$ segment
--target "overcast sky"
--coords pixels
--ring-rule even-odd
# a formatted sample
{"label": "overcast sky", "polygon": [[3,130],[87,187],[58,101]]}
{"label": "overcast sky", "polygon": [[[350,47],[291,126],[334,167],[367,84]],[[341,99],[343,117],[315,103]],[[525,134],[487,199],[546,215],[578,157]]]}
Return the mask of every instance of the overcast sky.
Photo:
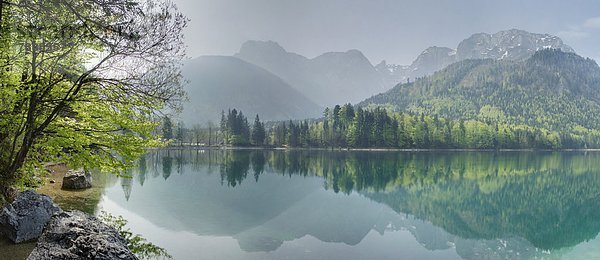
{"label": "overcast sky", "polygon": [[428,46],[442,46],[455,48],[462,39],[479,32],[493,33],[502,30],[516,28],[532,32],[553,34],[559,36],[579,54],[600,61],[600,0],[509,0],[497,1],[475,0],[283,0],[173,0],[190,20],[185,36],[188,47],[188,56],[195,57],[202,55],[231,55],[237,52],[242,43],[248,40],[274,40],[287,50],[312,58],[328,51],[360,50],[375,64],[384,59],[389,63],[408,64]]}

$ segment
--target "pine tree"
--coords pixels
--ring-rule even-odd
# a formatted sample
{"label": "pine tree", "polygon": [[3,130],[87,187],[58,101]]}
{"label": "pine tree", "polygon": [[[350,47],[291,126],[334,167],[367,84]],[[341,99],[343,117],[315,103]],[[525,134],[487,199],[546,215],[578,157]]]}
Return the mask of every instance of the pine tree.
{"label": "pine tree", "polygon": [[163,127],[162,125],[163,137],[164,139],[169,140],[173,138],[172,122],[170,118],[166,116],[163,119]]}
{"label": "pine tree", "polygon": [[264,126],[260,121],[258,113],[255,118],[254,124],[252,130],[252,144],[255,145],[263,145],[265,140],[265,135],[266,135]]}

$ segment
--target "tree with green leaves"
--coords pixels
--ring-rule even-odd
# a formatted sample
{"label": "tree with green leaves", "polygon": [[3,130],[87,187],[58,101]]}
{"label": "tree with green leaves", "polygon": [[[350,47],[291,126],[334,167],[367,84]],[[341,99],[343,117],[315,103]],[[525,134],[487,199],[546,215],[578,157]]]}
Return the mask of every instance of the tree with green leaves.
{"label": "tree with green leaves", "polygon": [[220,130],[225,133],[225,143],[230,145],[241,146],[246,146],[250,144],[250,128],[247,119],[243,114],[242,111],[238,111],[237,109],[233,109],[228,112],[227,116],[223,118],[222,123],[225,127]]}
{"label": "tree with green leaves", "polygon": [[[279,147],[318,147],[389,148],[446,149],[450,148],[469,149],[502,149],[509,148],[548,149],[571,148],[600,147],[600,133],[583,130],[582,136],[571,134],[562,134],[555,131],[523,125],[500,124],[490,121],[486,122],[475,120],[455,120],[423,114],[408,114],[389,111],[383,108],[355,108],[345,105],[340,109],[326,110],[326,117],[312,121],[291,121],[275,122],[269,133],[270,144]],[[326,132],[338,134],[337,140],[332,136],[326,137]],[[339,116],[336,120],[331,111],[338,111]],[[336,131],[332,131],[333,125],[336,125]],[[352,113],[347,113],[348,109],[353,109]]]}
{"label": "tree with green leaves", "polygon": [[259,146],[264,144],[266,133],[263,123],[261,123],[258,115],[256,115],[252,130],[251,132],[252,142],[253,145],[257,145]]}
{"label": "tree with green leaves", "polygon": [[2,0],[0,59],[0,174],[2,194],[12,196],[7,187],[16,184],[23,184],[46,161],[62,161],[71,166],[117,173],[129,166],[144,152],[144,148],[161,145],[160,139],[153,131],[161,121],[156,112],[166,107],[176,108],[184,93],[180,85],[181,77],[179,62],[184,55],[182,32],[187,20],[170,1],[157,0],[75,1],[53,0],[44,1],[24,0]]}

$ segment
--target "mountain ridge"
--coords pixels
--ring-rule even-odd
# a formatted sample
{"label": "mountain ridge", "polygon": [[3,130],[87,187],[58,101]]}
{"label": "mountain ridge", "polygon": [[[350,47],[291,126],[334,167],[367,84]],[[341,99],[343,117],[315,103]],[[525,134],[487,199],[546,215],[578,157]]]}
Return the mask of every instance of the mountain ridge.
{"label": "mountain ridge", "polygon": [[183,104],[182,121],[188,125],[208,122],[206,121],[218,122],[221,111],[236,108],[241,110],[252,119],[255,114],[260,114],[262,120],[283,120],[301,118],[312,118],[320,115],[322,108],[303,95],[280,78],[268,71],[258,66],[230,56],[202,56],[186,62],[183,68],[183,75],[188,82],[184,87],[190,99]]}
{"label": "mountain ridge", "polygon": [[539,33],[533,33],[517,29],[510,29],[491,34],[485,33],[476,33],[461,41],[455,49],[444,47],[433,46],[426,49],[409,65],[403,66],[388,66],[389,74],[384,70],[379,70],[389,77],[391,81],[400,82],[404,82],[411,78],[416,78],[428,75],[440,70],[453,63],[468,59],[484,59],[513,60],[517,61],[526,59],[530,57],[537,51],[541,49],[560,49],[565,52],[575,52],[571,47],[567,45],[557,36]]}
{"label": "mountain ridge", "polygon": [[391,90],[367,99],[358,105],[363,106],[393,106],[396,110],[417,113],[436,114],[447,118],[464,119],[491,120],[505,123],[522,124],[560,131],[575,131],[583,129],[600,129],[600,83],[600,67],[591,59],[553,49],[544,49],[537,52],[527,60],[519,61],[484,59],[469,59],[455,63],[438,72],[410,83],[399,84]]}
{"label": "mountain ridge", "polygon": [[[289,95],[298,96],[301,101],[297,104],[293,102],[287,102],[276,104],[272,102],[272,110],[281,110],[286,116],[270,114],[262,110],[266,118],[274,120],[293,119],[300,119],[309,115],[314,116],[322,114],[314,111],[318,108],[346,103],[357,103],[369,97],[375,97],[380,93],[390,90],[392,86],[429,75],[441,69],[466,60],[483,60],[488,59],[497,61],[518,62],[526,60],[540,50],[558,48],[567,53],[574,53],[573,49],[567,45],[558,37],[547,34],[530,33],[522,30],[512,29],[491,34],[477,33],[460,42],[456,49],[434,46],[426,49],[408,66],[388,64],[384,61],[374,66],[360,50],[353,49],[343,52],[327,52],[313,58],[309,58],[286,50],[275,41],[248,41],[242,44],[238,53],[228,56],[245,62],[245,67],[254,66],[261,69],[252,70],[260,74],[257,78],[263,78],[268,73],[270,78],[275,77],[279,79],[275,85],[282,86]],[[251,82],[253,77],[245,74],[245,81]],[[594,93],[587,92],[589,97],[598,100]],[[573,84],[574,78],[560,84]],[[467,68],[456,70],[458,72],[468,72]],[[290,112],[290,105],[295,106],[294,113]],[[250,112],[254,113],[257,107],[250,107]],[[231,104],[245,111],[244,105],[240,106]],[[477,69],[484,70],[486,66],[482,65]],[[449,77],[457,77],[461,75],[445,75]],[[310,109],[310,113],[299,112]],[[568,68],[554,68],[563,70]],[[421,106],[414,106],[413,110]],[[455,109],[469,109],[467,107]],[[237,102],[244,103],[243,99]],[[246,95],[252,96],[251,92]]]}
{"label": "mountain ridge", "polygon": [[298,54],[286,51],[278,43],[271,41],[248,41],[243,44],[239,52],[233,56],[264,68],[278,76],[309,98],[316,101],[319,105],[326,106],[348,102],[357,102],[373,94],[386,90],[390,86],[361,51],[354,49],[343,52],[327,52],[310,59]]}

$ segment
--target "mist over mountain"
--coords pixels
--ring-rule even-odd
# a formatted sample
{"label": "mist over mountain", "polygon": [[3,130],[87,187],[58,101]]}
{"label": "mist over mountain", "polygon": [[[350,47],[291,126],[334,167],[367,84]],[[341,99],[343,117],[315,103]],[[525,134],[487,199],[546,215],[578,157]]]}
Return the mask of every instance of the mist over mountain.
{"label": "mist over mountain", "polygon": [[384,91],[391,87],[384,77],[375,68],[365,56],[359,50],[351,50],[344,52],[328,52],[312,59],[294,53],[288,52],[278,44],[272,41],[249,41],[243,44],[239,52],[233,56],[262,67],[280,77],[303,94],[320,105],[325,106],[330,106],[341,103],[352,102],[357,102],[376,93]]}
{"label": "mist over mountain", "polygon": [[[595,109],[587,103],[577,99],[581,97],[585,100],[599,100],[597,92],[589,91],[595,83],[593,61],[583,59],[578,56],[568,56],[569,62],[560,65],[557,60],[541,66],[529,59],[538,51],[548,49],[560,49],[561,53],[546,54],[541,56],[562,57],[575,52],[558,37],[513,29],[492,34],[482,33],[474,34],[459,43],[456,49],[434,46],[426,49],[408,66],[389,64],[383,61],[375,66],[357,49],[344,52],[330,52],[311,58],[287,51],[274,41],[246,41],[234,56],[206,56],[190,62],[185,66],[184,73],[191,83],[187,86],[190,98],[182,115],[186,122],[217,120],[221,110],[233,107],[241,109],[249,116],[258,113],[267,120],[301,119],[320,116],[322,107],[348,103],[356,103],[370,97],[362,104],[392,104],[400,110],[419,112],[438,113],[455,118],[476,118],[484,104],[496,107],[512,116],[510,120],[520,123],[542,125],[547,128],[555,118],[550,110],[531,112],[524,116],[516,116],[522,107],[518,106],[507,110],[507,104],[496,106],[496,101],[483,102],[491,97],[474,97],[472,93],[463,92],[458,100],[450,98],[454,93],[447,93],[449,86],[461,87],[461,91],[469,90],[460,84],[471,84],[474,91],[489,91],[502,92],[502,98],[511,97],[520,91],[528,96],[502,101],[510,103],[517,99],[522,104],[541,101],[545,98],[559,98],[551,91],[558,91],[561,101],[573,111]],[[406,83],[450,66],[452,67],[435,76],[414,85]],[[517,91],[506,89],[506,85],[515,86],[531,85]],[[533,117],[543,115],[547,122],[543,124]],[[444,109],[440,108],[440,99],[449,100]],[[581,117],[580,124],[590,127],[597,123],[588,124]],[[549,92],[536,93],[531,90],[540,88]],[[503,77],[500,72],[512,75]],[[485,88],[493,85],[499,89]],[[397,83],[401,85],[391,89]]]}
{"label": "mist over mountain", "polygon": [[199,123],[203,124],[210,120],[217,124],[220,119],[221,111],[233,108],[242,110],[247,117],[253,119],[255,114],[259,114],[262,120],[280,120],[317,117],[321,114],[321,107],[314,103],[277,76],[260,67],[230,56],[204,56],[191,60],[184,64],[183,73],[187,83],[184,88],[188,94],[189,100],[183,106],[182,119],[187,126]]}
{"label": "mist over mountain", "polygon": [[526,59],[530,57],[537,51],[543,49],[559,49],[565,52],[575,52],[572,48],[564,43],[559,37],[547,34],[532,33],[516,29],[501,31],[493,34],[481,33],[474,34],[468,38],[460,42],[455,49],[444,47],[429,47],[420,54],[412,64],[408,66],[388,65],[384,67],[379,67],[378,70],[390,77],[390,81],[398,83],[431,74],[453,63],[468,59],[486,59],[518,61]]}
{"label": "mist over mountain", "polygon": [[362,106],[377,105],[391,106],[400,111],[434,114],[450,118],[472,119],[530,125],[560,131],[576,131],[583,129],[600,129],[600,69],[594,60],[583,58],[573,53],[569,53],[554,49],[542,49],[526,60],[516,60],[470,59],[455,63],[432,75],[407,84],[399,84],[391,90],[368,99],[361,103]]}
{"label": "mist over mountain", "polygon": [[435,46],[427,48],[409,65],[386,64],[385,60],[374,66],[359,50],[351,50],[344,52],[328,52],[311,59],[295,53],[287,51],[277,43],[272,41],[246,41],[234,56],[241,59],[259,66],[280,77],[290,85],[309,98],[322,106],[330,106],[343,103],[355,103],[368,97],[387,90],[399,83],[403,83],[416,78],[432,74],[453,63],[468,59],[486,59],[520,61],[531,57],[536,51],[547,48],[560,49],[565,52],[574,52],[572,48],[565,44],[559,37],[547,34],[532,33],[521,30],[513,29],[490,34],[484,33],[475,34],[460,42],[456,48],[441,47]]}

